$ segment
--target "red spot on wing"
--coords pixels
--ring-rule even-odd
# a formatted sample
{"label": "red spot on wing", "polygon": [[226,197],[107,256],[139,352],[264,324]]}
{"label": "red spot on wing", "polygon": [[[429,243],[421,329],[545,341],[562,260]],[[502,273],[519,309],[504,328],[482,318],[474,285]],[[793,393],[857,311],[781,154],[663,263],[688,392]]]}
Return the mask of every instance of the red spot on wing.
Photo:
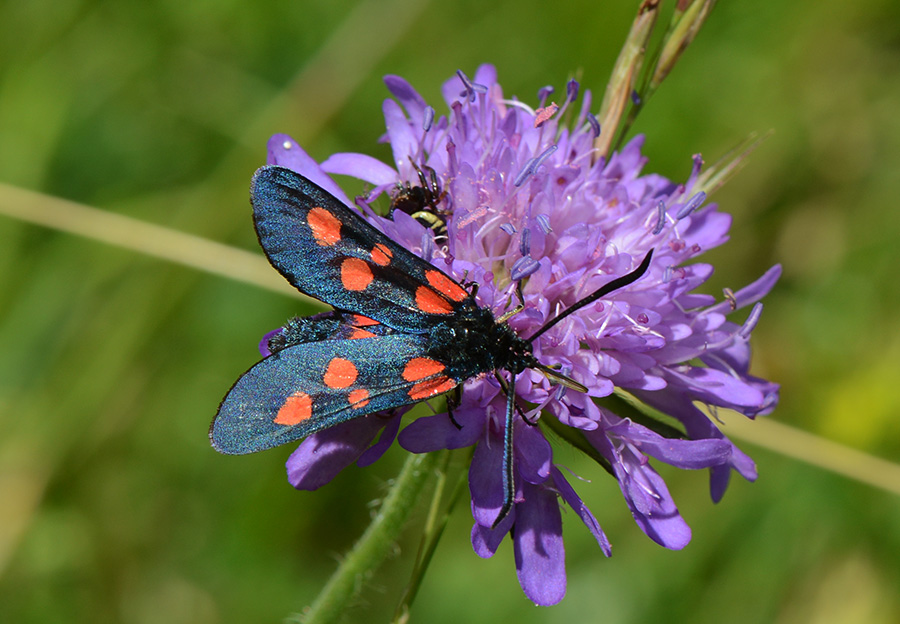
{"label": "red spot on wing", "polygon": [[307,221],[312,231],[313,236],[317,243],[322,246],[331,246],[338,242],[341,238],[340,230],[341,226],[340,220],[327,210],[321,207],[314,207],[308,212]]}
{"label": "red spot on wing", "polygon": [[419,286],[416,290],[415,297],[416,305],[422,312],[434,314],[450,314],[454,311],[449,302],[438,294],[437,292],[426,286]]}
{"label": "red spot on wing", "polygon": [[289,426],[298,424],[308,419],[312,416],[312,397],[306,393],[300,392],[296,392],[287,398],[279,410],[273,422],[277,424]]}
{"label": "red spot on wing", "polygon": [[358,376],[358,371],[355,365],[351,361],[338,357],[334,357],[328,364],[323,379],[324,384],[330,388],[345,388],[351,386],[356,380]]}
{"label": "red spot on wing", "polygon": [[342,284],[345,289],[353,291],[364,291],[374,279],[372,271],[367,262],[357,258],[346,258],[341,264],[340,271]]}
{"label": "red spot on wing", "polygon": [[410,389],[408,394],[412,400],[417,401],[426,399],[451,390],[457,385],[457,381],[445,376],[440,376],[428,380],[417,383]]}
{"label": "red spot on wing", "polygon": [[372,261],[379,266],[388,266],[393,255],[390,249],[382,243],[378,243],[372,250],[370,256]]}
{"label": "red spot on wing", "polygon": [[372,319],[359,314],[353,314],[351,317],[350,322],[354,325],[358,327],[365,327],[379,324],[379,322]]}
{"label": "red spot on wing", "polygon": [[435,270],[428,270],[425,274],[428,283],[436,290],[453,301],[460,302],[468,296],[468,292],[454,281],[439,271]]}
{"label": "red spot on wing", "polygon": [[348,339],[361,339],[375,337],[375,334],[367,330],[355,327],[351,327],[349,332],[347,336]]}
{"label": "red spot on wing", "polygon": [[359,409],[365,407],[369,402],[369,392],[365,389],[360,388],[350,392],[348,398],[349,402],[354,409]]}
{"label": "red spot on wing", "polygon": [[411,359],[407,362],[402,373],[402,377],[407,381],[418,381],[437,374],[444,370],[446,366],[440,362],[429,358],[419,357]]}

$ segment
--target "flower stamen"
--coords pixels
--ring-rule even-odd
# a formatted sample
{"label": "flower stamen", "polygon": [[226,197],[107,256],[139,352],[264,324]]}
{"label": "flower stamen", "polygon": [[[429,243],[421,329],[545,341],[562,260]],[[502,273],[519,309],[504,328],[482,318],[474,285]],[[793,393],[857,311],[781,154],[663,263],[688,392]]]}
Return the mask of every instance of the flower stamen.
{"label": "flower stamen", "polygon": [[755,328],[761,315],[763,308],[763,304],[760,302],[756,302],[748,317],[738,332],[738,334],[744,341],[748,340],[752,332]]}
{"label": "flower stamen", "polygon": [[533,274],[540,268],[540,264],[530,256],[526,255],[516,260],[510,272],[510,279],[515,282],[519,281]]}
{"label": "flower stamen", "polygon": [[476,95],[479,93],[485,93],[489,90],[486,86],[472,82],[463,71],[458,69],[456,73],[463,84],[465,88],[460,93],[460,97],[461,97],[473,103],[476,101]]}
{"label": "flower stamen", "polygon": [[551,85],[547,85],[540,88],[537,93],[537,98],[541,106],[543,106],[548,98],[555,92],[555,88]]}
{"label": "flower stamen", "polygon": [[689,215],[705,201],[706,197],[706,192],[700,191],[691,197],[686,204],[680,208],[676,214],[676,220],[681,220],[685,218]]}
{"label": "flower stamen", "polygon": [[538,158],[532,157],[527,160],[525,164],[515,178],[513,183],[515,187],[519,187],[534,173],[534,164]]}
{"label": "flower stamen", "polygon": [[666,219],[666,208],[664,200],[660,200],[657,205],[658,215],[657,223],[652,231],[652,235],[659,235],[662,231],[665,225]]}
{"label": "flower stamen", "polygon": [[550,223],[550,216],[544,213],[539,213],[535,218],[535,220],[542,232],[542,233],[547,234],[551,232],[552,230]]}
{"label": "flower stamen", "polygon": [[587,113],[586,117],[588,125],[590,126],[592,134],[595,139],[600,136],[601,132],[601,125],[595,115],[591,113]]}

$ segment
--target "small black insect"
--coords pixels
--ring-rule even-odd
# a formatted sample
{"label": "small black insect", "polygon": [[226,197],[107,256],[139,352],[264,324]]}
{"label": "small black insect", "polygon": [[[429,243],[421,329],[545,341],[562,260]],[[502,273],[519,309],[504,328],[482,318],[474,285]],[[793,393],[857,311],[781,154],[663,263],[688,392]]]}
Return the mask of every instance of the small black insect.
{"label": "small black insect", "polygon": [[446,235],[447,226],[446,221],[448,214],[445,210],[440,209],[438,205],[447,194],[440,188],[435,170],[427,165],[423,169],[414,164],[420,182],[420,186],[413,186],[409,184],[399,185],[398,192],[393,196],[390,207],[389,218],[393,219],[395,211],[400,211],[411,216],[423,225],[431,229],[439,236]]}

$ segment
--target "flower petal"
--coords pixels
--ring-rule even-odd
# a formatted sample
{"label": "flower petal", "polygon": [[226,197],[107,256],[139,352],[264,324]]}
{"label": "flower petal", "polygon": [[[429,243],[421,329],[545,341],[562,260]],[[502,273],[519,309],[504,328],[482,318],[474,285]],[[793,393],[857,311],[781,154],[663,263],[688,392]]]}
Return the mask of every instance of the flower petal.
{"label": "flower petal", "polygon": [[772,289],[780,277],[782,272],[782,268],[780,264],[776,264],[766,271],[760,278],[734,293],[734,304],[728,300],[723,301],[707,310],[707,312],[714,312],[726,314],[732,309],[731,306],[734,305],[734,309],[739,309],[757,302]]}
{"label": "flower petal", "polygon": [[689,440],[666,438],[638,424],[622,418],[617,424],[607,428],[607,432],[627,441],[643,452],[676,467],[687,469],[702,469],[727,463],[731,458],[732,445],[722,439],[709,439]]}
{"label": "flower petal", "polygon": [[487,527],[491,527],[498,516],[502,507],[504,497],[502,479],[502,443],[497,439],[492,445],[484,441],[477,445],[469,468],[469,483],[471,496],[473,516],[477,524]]}
{"label": "flower petal", "polygon": [[555,493],[551,490],[526,483],[523,488],[525,501],[516,505],[516,520],[513,540],[517,573],[520,584],[526,596],[539,606],[550,606],[562,600],[566,591],[565,555],[562,534],[562,520]]}
{"label": "flower petal", "polygon": [[500,522],[496,528],[481,525],[476,522],[473,526],[471,533],[471,539],[474,550],[479,557],[484,558],[491,558],[496,552],[506,535],[514,525],[516,516],[514,508],[509,515]]}
{"label": "flower petal", "polygon": [[590,531],[593,534],[605,556],[611,556],[611,544],[596,519],[580,498],[575,491],[562,474],[557,468],[553,467],[552,472],[553,482],[560,495],[567,503],[579,516]]}
{"label": "flower petal", "polygon": [[310,157],[291,137],[285,134],[275,134],[268,140],[268,164],[281,166],[300,173],[335,197],[347,206],[351,204],[344,192],[315,160]]}
{"label": "flower petal", "polygon": [[298,490],[315,490],[329,482],[342,470],[360,457],[381,429],[394,420],[399,420],[399,416],[384,419],[377,414],[373,414],[336,425],[307,437],[285,462],[289,481]]}
{"label": "flower petal", "polygon": [[377,186],[396,184],[401,180],[396,170],[373,157],[364,154],[352,153],[335,153],[322,163],[321,168],[331,174],[335,174],[352,176]]}
{"label": "flower petal", "polygon": [[617,448],[602,429],[591,432],[585,432],[585,436],[597,450],[609,460],[622,492],[636,522],[646,535],[664,547],[671,549],[681,549],[689,543],[691,536],[690,528],[681,517],[669,493],[664,481],[649,464],[644,456],[637,453],[629,446]]}
{"label": "flower petal", "polygon": [[538,427],[522,423],[517,420],[515,430],[515,449],[516,463],[520,476],[528,482],[536,484],[543,483],[550,476],[552,457],[552,448]]}
{"label": "flower petal", "polygon": [[691,367],[685,371],[676,371],[669,369],[669,383],[679,383],[689,388],[695,400],[699,400],[714,405],[731,408],[750,407],[758,407],[763,405],[765,398],[760,390],[746,383],[746,381],[721,371],[707,367]]}
{"label": "flower petal", "polygon": [[406,426],[400,434],[398,440],[401,446],[410,452],[421,453],[445,449],[463,448],[472,445],[483,436],[484,424],[484,409],[456,409],[453,414],[459,428],[451,420],[447,414],[439,414],[432,416],[420,417]]}
{"label": "flower petal", "polygon": [[696,439],[722,439],[732,446],[729,464],[711,467],[711,496],[714,502],[718,502],[722,497],[729,481],[731,467],[749,481],[754,481],[757,476],[756,467],[752,460],[723,435],[708,417],[693,405],[691,398],[681,392],[668,389],[658,393],[649,393],[635,392],[636,396],[648,405],[657,409],[665,409],[667,413],[682,422],[689,437]]}
{"label": "flower petal", "polygon": [[423,125],[427,103],[421,95],[404,78],[394,75],[386,75],[383,80],[390,93],[395,97],[406,110],[413,125],[417,127],[422,127]]}
{"label": "flower petal", "polygon": [[379,438],[379,440],[364,451],[356,462],[359,467],[365,467],[374,463],[384,455],[393,443],[396,438],[401,422],[402,414],[408,411],[408,407],[401,407],[393,410],[394,416],[388,418]]}

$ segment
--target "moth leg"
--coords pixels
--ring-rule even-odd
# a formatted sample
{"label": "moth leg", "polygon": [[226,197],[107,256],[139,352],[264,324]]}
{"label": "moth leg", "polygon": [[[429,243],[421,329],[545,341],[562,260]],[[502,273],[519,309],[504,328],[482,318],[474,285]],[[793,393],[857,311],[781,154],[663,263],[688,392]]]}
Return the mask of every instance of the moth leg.
{"label": "moth leg", "polygon": [[457,386],[451,393],[447,395],[446,403],[448,416],[454,426],[460,431],[463,427],[454,417],[453,412],[454,408],[459,406],[461,399],[461,386]]}
{"label": "moth leg", "polygon": [[515,493],[515,488],[513,464],[513,454],[514,450],[513,439],[514,413],[515,409],[514,405],[515,375],[512,375],[512,379],[509,385],[511,390],[507,393],[507,403],[503,444],[503,472],[502,476],[503,494],[503,503],[499,513],[491,528],[496,528],[509,514],[513,508]]}
{"label": "moth leg", "polygon": [[503,323],[520,312],[525,309],[525,302],[522,287],[521,280],[516,282],[516,295],[519,302],[515,307],[501,315],[497,320],[498,323]]}
{"label": "moth leg", "polygon": [[[533,426],[537,426],[537,420],[531,421],[525,414],[519,405],[518,405],[513,398],[513,402],[515,410],[526,424]],[[495,376],[503,391],[508,397],[511,396],[509,385],[500,375],[495,373]]]}

